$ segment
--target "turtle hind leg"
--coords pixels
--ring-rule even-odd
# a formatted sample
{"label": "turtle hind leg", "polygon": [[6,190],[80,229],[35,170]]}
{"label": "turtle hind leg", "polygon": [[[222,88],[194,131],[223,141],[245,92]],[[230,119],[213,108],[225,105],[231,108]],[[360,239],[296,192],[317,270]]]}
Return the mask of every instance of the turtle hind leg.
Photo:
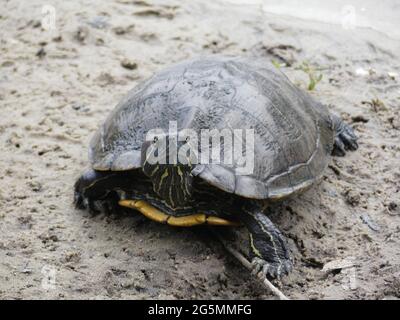
{"label": "turtle hind leg", "polygon": [[340,118],[332,114],[332,119],[335,131],[335,137],[334,146],[332,151],[332,155],[337,156],[344,156],[347,150],[351,150],[353,151],[358,149],[357,137],[354,132],[351,126],[347,124]]}
{"label": "turtle hind leg", "polygon": [[244,205],[239,216],[240,219],[247,228],[249,232],[250,258],[253,265],[253,271],[256,273],[261,272],[266,276],[273,278],[277,278],[289,274],[292,269],[292,263],[285,239],[283,235],[264,213],[261,207],[254,205]]}

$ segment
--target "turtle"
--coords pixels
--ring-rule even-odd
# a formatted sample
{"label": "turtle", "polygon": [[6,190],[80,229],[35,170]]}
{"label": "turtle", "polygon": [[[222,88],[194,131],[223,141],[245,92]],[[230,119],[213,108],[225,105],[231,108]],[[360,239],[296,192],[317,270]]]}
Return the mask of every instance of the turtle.
{"label": "turtle", "polygon": [[[358,149],[357,137],[353,129],[338,116],[330,112],[328,107],[295,85],[276,67],[261,58],[215,55],[200,57],[177,63],[158,72],[132,89],[118,104],[95,133],[89,145],[90,165],[77,180],[74,187],[74,201],[77,208],[96,211],[99,204],[112,204],[112,208],[132,208],[155,221],[173,226],[188,227],[203,224],[214,226],[245,226],[249,235],[249,255],[254,271],[268,278],[278,278],[289,274],[293,268],[293,261],[286,238],[268,217],[268,206],[274,201],[281,201],[307,189],[321,178],[332,156],[344,156],[346,151]],[[234,138],[240,142],[230,143],[229,134]]]}

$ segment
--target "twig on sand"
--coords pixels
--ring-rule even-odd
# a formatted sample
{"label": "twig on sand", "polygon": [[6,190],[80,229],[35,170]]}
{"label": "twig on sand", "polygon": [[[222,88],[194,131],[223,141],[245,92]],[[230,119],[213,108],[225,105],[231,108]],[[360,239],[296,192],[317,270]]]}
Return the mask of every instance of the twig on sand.
{"label": "twig on sand", "polygon": [[[213,231],[212,232],[215,236],[221,243],[227,251],[235,257],[244,267],[250,271],[252,270],[252,264],[239,252],[230,246],[222,239],[220,235],[219,235]],[[266,287],[275,295],[281,300],[289,300],[288,296],[287,298],[278,288],[276,288],[261,272],[257,274],[257,277],[264,285]]]}

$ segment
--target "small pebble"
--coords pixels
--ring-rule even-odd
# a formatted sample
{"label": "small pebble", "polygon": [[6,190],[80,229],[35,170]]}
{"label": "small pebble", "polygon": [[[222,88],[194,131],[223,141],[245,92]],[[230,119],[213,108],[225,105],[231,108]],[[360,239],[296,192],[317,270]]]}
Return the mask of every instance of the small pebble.
{"label": "small pebble", "polygon": [[39,49],[36,54],[37,57],[42,58],[46,55],[46,52],[44,48],[43,47]]}
{"label": "small pebble", "polygon": [[88,35],[88,29],[83,27],[79,27],[75,35],[75,39],[82,43],[84,42]]}
{"label": "small pebble", "polygon": [[360,216],[360,217],[363,222],[372,230],[377,232],[378,231],[380,230],[379,226],[374,222],[368,214],[365,213]]}
{"label": "small pebble", "polygon": [[125,59],[121,61],[121,66],[125,68],[130,70],[134,70],[137,69],[138,66],[136,62],[126,59]]}
{"label": "small pebble", "polygon": [[360,115],[362,114],[354,116],[352,118],[353,123],[354,122],[358,122],[365,123],[369,122],[369,119],[364,115]]}

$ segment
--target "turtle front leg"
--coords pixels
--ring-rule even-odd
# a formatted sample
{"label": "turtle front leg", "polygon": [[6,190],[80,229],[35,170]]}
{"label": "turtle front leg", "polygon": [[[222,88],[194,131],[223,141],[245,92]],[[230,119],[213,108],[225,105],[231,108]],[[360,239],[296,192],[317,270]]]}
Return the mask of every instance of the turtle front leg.
{"label": "turtle front leg", "polygon": [[86,169],[83,173],[76,181],[74,187],[74,203],[76,208],[81,210],[85,209],[89,209],[91,211],[95,211],[94,204],[94,197],[89,195],[95,190],[92,186],[95,185],[96,181],[99,177],[100,174],[95,171],[91,169]]}
{"label": "turtle front leg", "polygon": [[[74,186],[74,204],[77,209],[88,209],[91,214],[97,214],[103,210],[106,212],[112,212],[116,208],[117,200],[119,200],[108,196],[112,188],[110,187],[114,187],[112,179],[114,175],[108,173],[96,171],[92,169],[87,169],[77,180]],[[98,208],[96,205],[98,200],[102,200],[102,208]]]}
{"label": "turtle front leg", "polygon": [[242,208],[239,218],[247,228],[249,232],[250,258],[253,265],[253,272],[256,273],[262,272],[266,276],[273,278],[277,278],[289,274],[292,269],[292,263],[284,236],[264,213],[260,205],[250,205],[246,204],[240,208]]}
{"label": "turtle front leg", "polygon": [[346,150],[351,150],[353,151],[358,149],[357,136],[356,136],[352,127],[344,122],[342,119],[335,115],[331,115],[333,124],[336,134],[335,136],[334,147],[332,151],[332,155],[337,156],[343,156],[346,154]]}

